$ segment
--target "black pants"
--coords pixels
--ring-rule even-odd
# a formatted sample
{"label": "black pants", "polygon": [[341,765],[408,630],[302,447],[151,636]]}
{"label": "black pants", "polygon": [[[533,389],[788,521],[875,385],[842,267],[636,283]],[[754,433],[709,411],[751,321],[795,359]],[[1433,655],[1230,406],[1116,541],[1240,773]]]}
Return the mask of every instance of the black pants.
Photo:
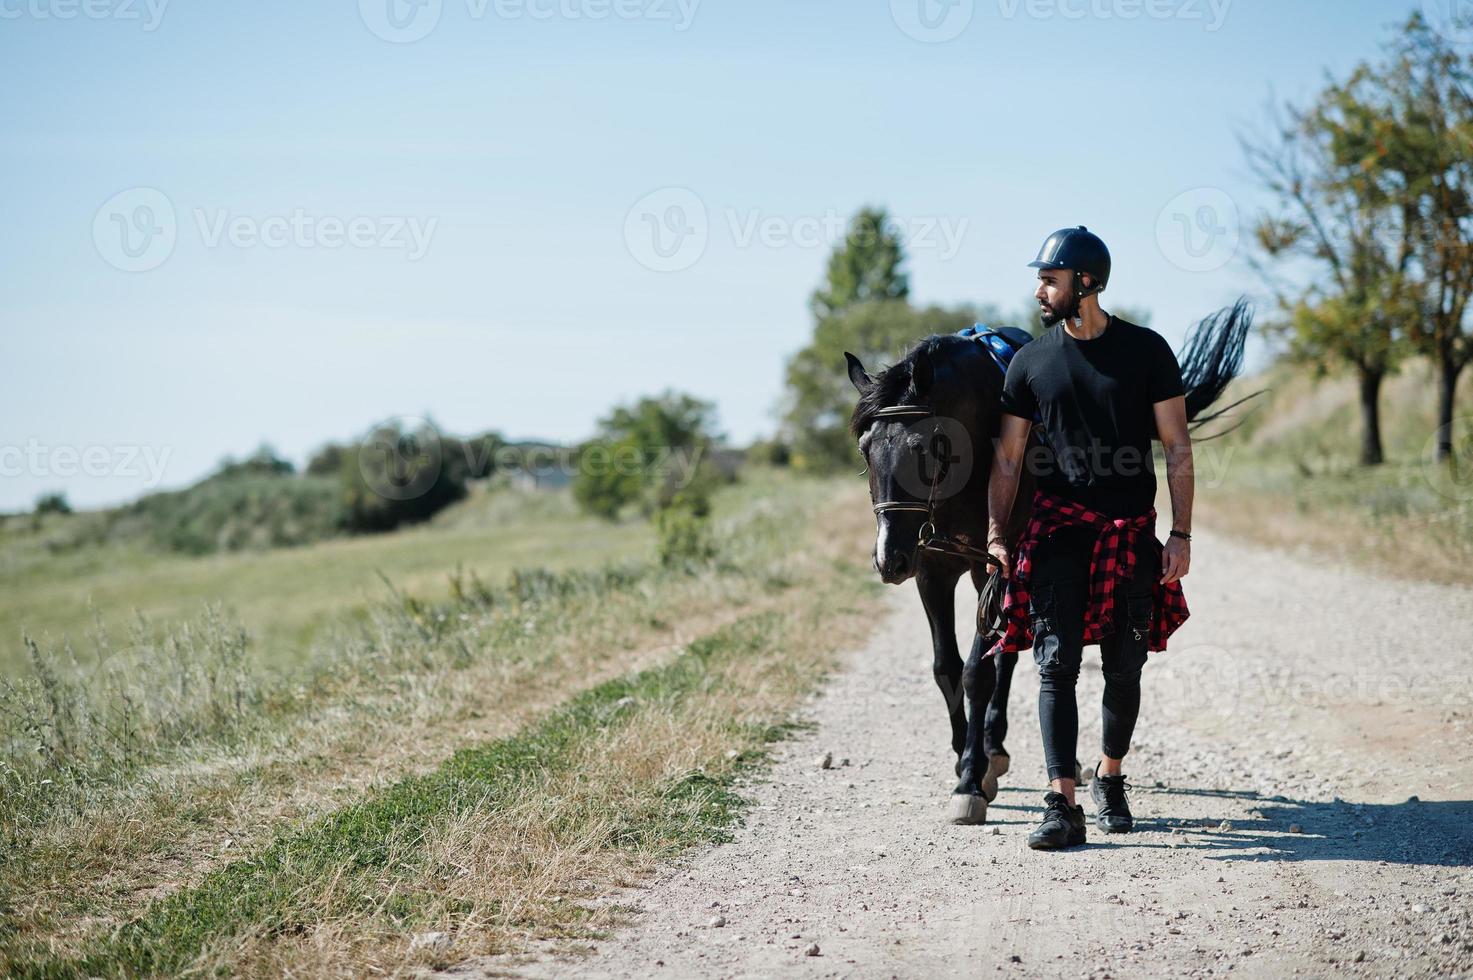
{"label": "black pants", "polygon": [[[1034,657],[1040,673],[1039,712],[1049,780],[1074,777],[1078,734],[1078,714],[1075,689],[1082,662],[1084,615],[1088,602],[1090,555],[1097,533],[1090,528],[1060,528],[1034,545],[1030,611],[1034,640]],[[1102,753],[1110,758],[1122,758],[1127,754],[1141,703],[1140,676],[1147,659],[1154,585],[1161,573],[1156,551],[1144,539],[1131,582],[1116,587],[1115,629],[1100,642],[1104,680]]]}

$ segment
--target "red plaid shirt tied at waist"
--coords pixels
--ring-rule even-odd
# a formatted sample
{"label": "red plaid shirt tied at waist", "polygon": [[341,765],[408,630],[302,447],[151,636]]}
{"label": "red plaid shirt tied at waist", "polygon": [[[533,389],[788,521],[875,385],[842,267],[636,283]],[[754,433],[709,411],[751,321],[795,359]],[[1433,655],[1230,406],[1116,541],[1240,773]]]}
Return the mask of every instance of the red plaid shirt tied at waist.
{"label": "red plaid shirt tied at waist", "polygon": [[[1035,490],[1031,519],[1017,546],[1003,601],[1004,632],[987,654],[1024,651],[1034,645],[1029,611],[1033,548],[1044,535],[1066,526],[1088,526],[1100,531],[1093,545],[1089,570],[1090,592],[1084,619],[1084,644],[1092,644],[1114,631],[1116,587],[1130,582],[1135,570],[1141,535],[1145,535],[1159,556],[1162,546],[1155,536],[1156,509],[1131,519],[1113,519],[1066,498]],[[1162,584],[1157,576],[1153,590],[1153,615],[1148,638],[1149,651],[1165,651],[1168,637],[1190,616],[1180,581]]]}

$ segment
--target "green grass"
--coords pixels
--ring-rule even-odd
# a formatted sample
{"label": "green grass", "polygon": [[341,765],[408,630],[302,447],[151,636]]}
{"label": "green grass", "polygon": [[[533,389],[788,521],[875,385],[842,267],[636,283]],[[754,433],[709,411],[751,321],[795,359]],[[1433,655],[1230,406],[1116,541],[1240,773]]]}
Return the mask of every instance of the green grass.
{"label": "green grass", "polygon": [[309,547],[191,557],[158,554],[135,546],[97,546],[53,555],[37,544],[34,535],[14,527],[0,534],[0,675],[19,669],[26,659],[21,634],[78,641],[94,626],[94,615],[113,635],[126,636],[137,617],[163,622],[193,618],[208,604],[220,602],[253,636],[252,656],[281,666],[298,660],[323,629],[383,594],[381,574],[402,588],[430,597],[447,592],[447,573],[458,565],[488,581],[500,580],[517,567],[573,568],[653,554],[653,533],[645,523],[611,524],[577,514],[566,493],[532,495],[509,492],[476,497],[452,508],[427,525],[394,533],[325,541]]}
{"label": "green grass", "polygon": [[[663,565],[647,525],[616,526],[641,538],[611,562],[597,548],[568,553],[566,568],[508,561],[512,572],[481,578],[443,563],[415,589],[373,575],[372,598],[341,597],[317,639],[286,660],[250,653],[258,640],[222,612],[146,629],[111,646],[126,650],[116,668],[72,663],[55,646],[32,653],[29,682],[0,681],[0,974],[61,975],[363,973],[404,968],[411,930],[454,930],[459,951],[502,952],[526,938],[587,937],[608,926],[608,915],[581,902],[672,851],[717,834],[737,813],[729,779],[785,722],[790,708],[827,670],[826,653],[862,633],[875,586],[862,558],[872,526],[858,481],[823,481],[759,471],[718,496],[711,534],[714,560]],[[431,526],[391,537],[476,536],[498,528],[557,537],[572,522],[558,497],[497,495],[448,511]],[[337,541],[270,557],[306,560]]]}
{"label": "green grass", "polygon": [[[722,660],[751,654],[778,639],[778,620],[758,615],[696,641],[673,663],[599,685],[520,735],[456,753],[432,774],[406,779],[307,828],[284,835],[264,851],[215,871],[197,886],[162,901],[74,961],[43,960],[10,964],[11,974],[18,977],[168,975],[183,972],[207,945],[244,931],[288,936],[371,905],[388,880],[418,878],[427,859],[421,846],[435,823],[470,810],[494,809],[519,796],[519,789],[577,765],[586,743],[632,721],[650,705],[671,704],[717,680]],[[615,846],[672,851],[712,837],[732,823],[741,800],[731,792],[735,766],[720,774],[688,773],[671,782],[660,794],[666,804],[615,836]],[[409,929],[434,917],[425,911],[439,904],[438,897],[410,889],[384,908],[388,919]]]}

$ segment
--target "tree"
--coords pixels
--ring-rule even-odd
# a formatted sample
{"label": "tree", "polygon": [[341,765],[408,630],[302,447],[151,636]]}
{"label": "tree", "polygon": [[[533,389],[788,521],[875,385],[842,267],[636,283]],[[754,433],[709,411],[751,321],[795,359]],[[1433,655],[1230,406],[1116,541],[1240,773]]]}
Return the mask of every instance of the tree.
{"label": "tree", "polygon": [[713,445],[721,439],[715,430],[715,405],[685,394],[668,391],[659,396],[640,399],[632,405],[617,407],[599,423],[598,435],[579,447],[579,463],[572,487],[574,498],[585,511],[613,520],[627,504],[638,503],[642,512],[649,516],[683,493],[688,500],[703,496],[714,476],[705,462]]}
{"label": "tree", "polygon": [[829,260],[825,282],[812,296],[810,306],[816,321],[820,322],[860,303],[893,300],[905,301],[909,295],[908,276],[900,270],[906,259],[903,246],[886,210],[882,208],[864,207],[851,220],[844,242],[836,247]]}
{"label": "tree", "polygon": [[73,512],[65,494],[61,492],[49,492],[41,495],[37,498],[34,510],[35,515],[54,514],[60,514],[65,515]]}
{"label": "tree", "polygon": [[351,532],[377,532],[393,530],[403,525],[422,522],[467,495],[465,455],[457,440],[442,437],[432,422],[411,428],[396,420],[375,426],[357,445],[345,448],[339,456],[339,480],[345,527]]}
{"label": "tree", "polygon": [[852,351],[867,363],[898,360],[912,345],[932,334],[953,333],[976,322],[1005,325],[996,308],[914,309],[905,302],[893,301],[856,304],[841,314],[819,320],[810,343],[791,358],[787,366],[783,421],[786,441],[792,446],[792,465],[820,471],[838,468],[855,462],[855,449],[846,425],[855,402],[854,390],[844,369],[844,351]]}
{"label": "tree", "polygon": [[1473,357],[1473,340],[1467,324],[1470,293],[1473,289],[1473,94],[1473,56],[1464,57],[1446,38],[1430,28],[1420,13],[1414,13],[1389,47],[1387,63],[1374,68],[1362,64],[1337,94],[1344,111],[1345,125],[1335,133],[1345,156],[1360,162],[1390,206],[1401,209],[1413,261],[1409,267],[1418,315],[1410,320],[1409,339],[1416,349],[1430,358],[1438,368],[1437,460],[1451,457],[1456,390],[1459,375]]}
{"label": "tree", "polygon": [[[1371,466],[1384,461],[1379,415],[1379,396],[1382,383],[1402,352],[1405,329],[1415,317],[1415,297],[1408,274],[1412,259],[1408,211],[1386,193],[1374,168],[1367,168],[1344,134],[1357,125],[1358,107],[1346,98],[1344,87],[1330,86],[1307,110],[1288,105],[1272,114],[1269,134],[1242,140],[1251,170],[1277,199],[1278,211],[1264,216],[1254,230],[1261,255],[1249,259],[1275,295],[1283,315],[1271,330],[1287,343],[1289,356],[1324,373],[1339,365],[1350,365],[1358,377],[1363,430],[1360,463]],[[1294,274],[1307,273],[1307,286]]]}

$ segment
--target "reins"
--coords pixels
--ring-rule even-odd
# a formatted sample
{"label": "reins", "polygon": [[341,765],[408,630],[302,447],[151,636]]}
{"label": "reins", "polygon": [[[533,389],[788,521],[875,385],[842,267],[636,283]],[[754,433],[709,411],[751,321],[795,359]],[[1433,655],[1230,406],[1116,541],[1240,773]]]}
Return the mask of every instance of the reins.
{"label": "reins", "polygon": [[[918,547],[922,550],[1001,567],[999,559],[987,552],[948,535],[940,534],[935,522],[936,493],[943,468],[938,464],[931,483],[928,501],[924,503],[917,501],[884,501],[872,504],[876,516],[893,512],[908,512],[921,513],[927,516],[918,533]],[[925,406],[904,405],[878,409],[872,419],[915,418],[934,418],[934,410]]]}

